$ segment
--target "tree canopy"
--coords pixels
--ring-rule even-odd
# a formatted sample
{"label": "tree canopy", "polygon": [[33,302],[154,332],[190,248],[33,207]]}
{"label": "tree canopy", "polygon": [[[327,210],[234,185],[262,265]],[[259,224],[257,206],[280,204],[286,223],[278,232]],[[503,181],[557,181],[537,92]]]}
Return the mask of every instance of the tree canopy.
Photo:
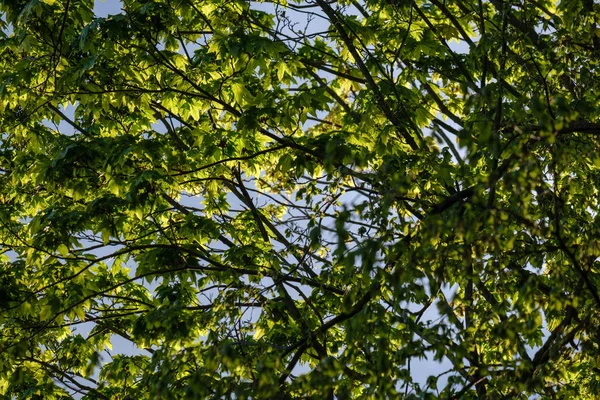
{"label": "tree canopy", "polygon": [[[589,399],[600,395],[600,221],[598,197],[600,182],[600,49],[599,4],[591,0],[275,0],[255,3],[243,0],[124,0],[111,16],[96,17],[92,0],[1,0],[0,38],[0,399],[295,399],[402,398],[407,399],[542,398]],[[125,352],[117,343],[129,342],[135,351]]]}

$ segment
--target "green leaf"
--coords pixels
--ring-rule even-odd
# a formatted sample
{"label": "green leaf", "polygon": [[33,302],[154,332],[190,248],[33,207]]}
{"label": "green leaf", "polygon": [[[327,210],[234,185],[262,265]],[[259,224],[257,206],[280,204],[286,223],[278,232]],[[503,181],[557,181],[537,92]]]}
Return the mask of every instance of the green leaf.
{"label": "green leaf", "polygon": [[69,254],[69,250],[67,246],[63,244],[60,244],[57,249],[60,254],[64,257],[65,257]]}

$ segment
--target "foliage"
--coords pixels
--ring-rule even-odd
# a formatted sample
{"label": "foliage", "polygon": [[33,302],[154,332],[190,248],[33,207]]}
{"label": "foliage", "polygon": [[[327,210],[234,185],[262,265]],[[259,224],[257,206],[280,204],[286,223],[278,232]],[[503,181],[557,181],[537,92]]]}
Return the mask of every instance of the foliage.
{"label": "foliage", "polygon": [[[113,16],[95,17],[91,0],[3,0],[0,40],[0,283],[0,398],[84,399],[351,398],[594,398],[599,395],[600,224],[598,193],[600,182],[599,114],[600,5],[590,0],[373,0],[248,2],[240,0],[125,0]],[[116,342],[135,345],[133,353],[110,348]]]}

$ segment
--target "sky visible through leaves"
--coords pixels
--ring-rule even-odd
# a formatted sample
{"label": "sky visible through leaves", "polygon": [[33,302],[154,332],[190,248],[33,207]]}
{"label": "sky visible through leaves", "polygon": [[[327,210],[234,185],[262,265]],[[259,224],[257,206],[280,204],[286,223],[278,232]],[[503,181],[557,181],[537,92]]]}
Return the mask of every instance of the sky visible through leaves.
{"label": "sky visible through leaves", "polygon": [[599,27],[600,4],[589,0],[330,1],[156,0],[95,1],[87,0],[0,0],[0,249],[0,398],[64,399],[337,398],[473,399],[478,398],[596,398],[600,393],[600,313],[600,228],[598,188],[600,184]]}

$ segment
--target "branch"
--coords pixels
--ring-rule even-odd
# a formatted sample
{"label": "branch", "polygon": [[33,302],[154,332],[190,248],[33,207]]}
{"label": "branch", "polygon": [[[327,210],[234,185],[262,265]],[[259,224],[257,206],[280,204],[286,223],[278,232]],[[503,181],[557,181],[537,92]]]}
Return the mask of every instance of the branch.
{"label": "branch", "polygon": [[377,104],[388,120],[397,128],[402,130],[401,134],[409,146],[414,150],[418,150],[419,147],[414,139],[405,127],[391,110],[385,100],[383,95],[379,89],[370,72],[361,57],[344,28],[334,9],[327,3],[323,0],[315,0],[323,10],[337,30],[352,56],[355,60],[365,79],[369,88],[373,93]]}
{"label": "branch", "polygon": [[85,136],[89,138],[93,136],[86,130],[72,120],[56,107],[50,103],[46,105],[53,111],[57,114],[65,121],[75,129],[81,133]]}

